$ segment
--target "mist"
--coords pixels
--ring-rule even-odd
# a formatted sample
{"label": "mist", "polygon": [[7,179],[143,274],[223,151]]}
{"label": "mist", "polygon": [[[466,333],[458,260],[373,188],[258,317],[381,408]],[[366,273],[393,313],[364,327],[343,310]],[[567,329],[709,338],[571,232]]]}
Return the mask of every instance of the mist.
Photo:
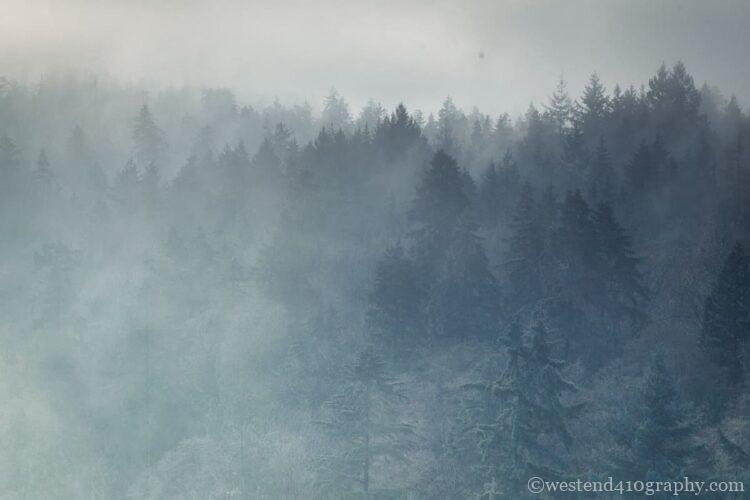
{"label": "mist", "polygon": [[324,1],[317,2],[169,1],[7,1],[0,22],[0,59],[5,75],[32,82],[47,72],[72,70],[102,73],[130,82],[147,82],[151,86],[231,86],[242,99],[320,102],[333,85],[358,109],[373,97],[392,108],[402,100],[419,109],[436,110],[447,94],[468,110],[475,105],[494,113],[522,113],[530,101],[542,102],[551,92],[549,83],[564,75],[572,91],[581,92],[588,76],[595,70],[608,85],[643,83],[660,63],[681,60],[686,63],[699,83],[709,80],[726,92],[748,100],[750,71],[746,62],[750,8],[742,0],[707,3],[696,0],[576,2],[532,1],[474,2],[381,2],[375,7],[366,2]]}
{"label": "mist", "polygon": [[720,499],[742,498],[750,484],[750,136],[747,2],[678,1],[322,2],[160,1],[8,1],[0,14],[0,499],[240,499],[393,500],[674,497],[674,492]]}

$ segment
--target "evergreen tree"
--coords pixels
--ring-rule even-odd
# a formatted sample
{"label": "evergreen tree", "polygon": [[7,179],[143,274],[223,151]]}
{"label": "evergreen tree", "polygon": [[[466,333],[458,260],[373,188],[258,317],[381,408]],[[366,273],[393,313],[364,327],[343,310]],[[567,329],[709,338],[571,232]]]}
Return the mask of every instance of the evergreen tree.
{"label": "evergreen tree", "polygon": [[554,92],[549,98],[549,102],[545,107],[546,112],[548,113],[555,124],[557,133],[562,137],[573,116],[573,106],[567,91],[567,86],[565,81],[561,78],[558,83]]}
{"label": "evergreen tree", "polygon": [[626,175],[629,189],[632,194],[636,197],[640,197],[654,188],[657,184],[660,175],[659,162],[655,157],[654,153],[644,140],[640,144],[627,167]]}
{"label": "evergreen tree", "polygon": [[68,151],[74,161],[79,161],[77,162],[85,161],[89,158],[90,154],[89,148],[87,142],[86,137],[80,125],[76,125],[73,130],[70,137],[68,139],[67,145]]}
{"label": "evergreen tree", "polygon": [[561,375],[566,363],[552,358],[546,328],[541,324],[537,324],[534,328],[530,345],[525,345],[518,325],[511,326],[508,337],[508,360],[505,371],[498,380],[466,386],[488,395],[485,401],[492,406],[489,421],[478,423],[474,428],[482,456],[482,468],[486,473],[486,481],[480,493],[487,497],[490,491],[501,491],[503,495],[495,498],[531,498],[526,483],[529,478],[536,476],[561,479],[567,475],[567,456],[573,440],[568,425],[584,407],[580,404],[571,405],[563,402],[564,395],[577,393],[578,389]]}
{"label": "evergreen tree", "polygon": [[421,130],[419,125],[412,116],[410,116],[405,106],[401,102],[392,114],[386,117],[382,122],[379,122],[376,129],[372,129],[374,132],[374,141],[377,147],[385,156],[387,160],[403,159],[407,152],[416,147],[422,142]]}
{"label": "evergreen tree", "polygon": [[479,220],[484,224],[490,227],[494,226],[497,222],[500,216],[505,200],[503,200],[503,188],[495,163],[490,163],[482,175],[478,191],[478,206]]}
{"label": "evergreen tree", "polygon": [[321,458],[319,479],[324,489],[331,488],[340,494],[342,486],[348,485],[353,498],[369,499],[377,489],[376,469],[386,461],[407,462],[409,453],[413,448],[414,436],[412,427],[396,420],[395,403],[404,400],[401,384],[389,375],[384,361],[370,348],[358,354],[357,361],[348,374],[348,382],[344,390],[331,398],[326,405],[331,419],[319,423],[329,430],[334,443],[334,454]]}
{"label": "evergreen tree", "polygon": [[352,118],[350,113],[348,104],[345,99],[341,96],[335,88],[331,88],[328,95],[325,99],[321,119],[323,127],[328,128],[333,132],[340,130],[348,131],[351,125]]}
{"label": "evergreen tree", "polygon": [[701,346],[718,365],[726,370],[727,382],[734,388],[746,381],[748,347],[750,343],[750,266],[744,246],[737,242],[723,264],[712,289],[705,301],[702,323],[701,338]]}
{"label": "evergreen tree", "polygon": [[368,324],[384,342],[394,357],[415,345],[416,338],[422,326],[422,310],[425,301],[424,280],[416,266],[405,254],[401,247],[397,246],[386,251],[376,266],[372,292],[369,297]]}
{"label": "evergreen tree", "polygon": [[54,181],[54,175],[51,169],[45,150],[41,149],[38,156],[37,165],[35,172],[35,176],[38,182],[46,188],[44,189],[49,189]]}
{"label": "evergreen tree", "polygon": [[428,260],[423,262],[428,263],[447,246],[453,231],[465,210],[469,207],[469,199],[464,188],[464,180],[455,160],[440,149],[433,157],[428,168],[422,173],[415,200],[413,204],[411,214],[413,218],[419,225],[417,232],[418,250]]}
{"label": "evergreen tree", "polygon": [[601,132],[601,128],[610,112],[610,100],[606,93],[606,91],[597,74],[593,73],[584,89],[580,102],[578,113],[578,119],[581,123],[582,130],[588,139],[596,138]]}
{"label": "evergreen tree", "polygon": [[375,131],[386,116],[386,110],[380,103],[370,99],[360,113],[356,123],[357,128],[362,130]]}
{"label": "evergreen tree", "polygon": [[[616,436],[616,440],[621,446],[621,452],[615,455],[616,466],[624,480],[641,478],[654,481],[664,481],[679,480],[688,475],[700,472],[705,460],[705,452],[695,441],[696,428],[687,406],[682,403],[674,381],[667,368],[663,354],[657,352],[652,358],[632,401],[621,416],[623,421],[613,424],[612,429]],[[673,495],[669,493],[665,498],[669,498]]]}
{"label": "evergreen tree", "polygon": [[133,133],[133,137],[135,145],[135,157],[137,161],[144,164],[148,164],[161,161],[166,150],[166,145],[164,133],[156,124],[150,111],[147,105],[143,105],[140,110],[135,122]]}
{"label": "evergreen tree", "polygon": [[646,294],[642,276],[638,268],[640,261],[634,254],[630,238],[616,219],[610,204],[605,201],[599,204],[594,213],[593,224],[597,254],[594,264],[596,271],[598,292],[593,294],[593,301],[601,313],[609,322],[608,329],[617,329],[618,323],[623,319],[629,319],[638,326],[644,320],[643,305]]}
{"label": "evergreen tree", "polygon": [[450,97],[447,97],[438,113],[437,128],[437,144],[438,148],[453,156],[457,156],[462,143],[462,128],[465,118],[455,105]]}
{"label": "evergreen tree", "polygon": [[444,256],[433,271],[433,278],[426,310],[431,330],[435,334],[444,338],[485,338],[497,329],[502,307],[499,284],[489,269],[488,261],[481,240],[476,233],[476,227],[470,217],[464,217],[457,224],[451,236]]}
{"label": "evergreen tree", "polygon": [[600,135],[598,144],[590,167],[589,180],[591,192],[594,199],[609,200],[613,199],[615,186],[614,175],[611,156],[606,146],[604,136]]}
{"label": "evergreen tree", "polygon": [[520,199],[511,223],[511,232],[508,243],[508,250],[506,256],[506,265],[508,284],[507,289],[514,291],[509,298],[512,313],[530,309],[543,294],[541,270],[541,261],[545,247],[545,241],[541,222],[533,196],[533,190],[527,182],[521,189]]}

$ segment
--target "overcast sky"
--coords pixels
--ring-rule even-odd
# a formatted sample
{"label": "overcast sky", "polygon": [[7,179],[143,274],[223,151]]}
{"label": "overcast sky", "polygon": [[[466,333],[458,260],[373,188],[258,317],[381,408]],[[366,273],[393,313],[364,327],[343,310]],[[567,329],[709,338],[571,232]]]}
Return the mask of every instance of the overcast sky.
{"label": "overcast sky", "polygon": [[23,81],[36,80],[41,73],[67,69],[106,73],[125,80],[160,85],[224,86],[233,88],[243,100],[306,100],[317,105],[329,87],[335,86],[356,108],[372,96],[390,107],[402,99],[410,107],[435,110],[447,94],[467,110],[475,105],[487,111],[519,113],[532,101],[544,101],[562,73],[574,92],[579,92],[590,72],[597,71],[608,86],[618,81],[624,84],[644,82],[661,63],[682,59],[700,84],[706,80],[739,97],[746,108],[750,100],[750,1],[741,0],[604,0],[386,1],[329,0],[307,1],[271,0],[3,0],[0,9],[0,73]]}

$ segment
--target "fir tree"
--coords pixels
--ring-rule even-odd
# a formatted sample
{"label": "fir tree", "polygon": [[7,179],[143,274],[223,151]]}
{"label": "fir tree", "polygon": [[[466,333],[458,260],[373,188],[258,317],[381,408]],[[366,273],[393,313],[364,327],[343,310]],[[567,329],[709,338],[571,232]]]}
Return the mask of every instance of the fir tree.
{"label": "fir tree", "polygon": [[335,88],[331,88],[324,102],[324,106],[321,118],[323,127],[329,128],[333,132],[340,130],[348,131],[351,125],[352,118],[350,113],[348,104],[345,99],[341,96]]}
{"label": "fir tree", "polygon": [[35,176],[38,181],[47,188],[49,188],[53,182],[54,178],[54,174],[50,168],[50,164],[44,149],[41,149],[38,156],[37,165],[35,172]]}
{"label": "fir tree", "polygon": [[417,231],[418,249],[428,259],[425,263],[434,260],[436,254],[440,254],[447,245],[455,227],[463,213],[469,206],[469,199],[464,188],[464,180],[455,160],[440,149],[433,157],[428,168],[422,173],[416,196],[411,213],[412,217],[420,226]]}
{"label": "fir tree", "polygon": [[512,312],[518,312],[522,310],[529,310],[542,295],[543,291],[540,270],[540,266],[545,244],[543,230],[533,195],[533,190],[528,183],[521,188],[520,199],[511,223],[511,232],[508,243],[508,250],[506,256],[506,265],[508,284],[508,289],[513,291],[513,295],[509,299]]}
{"label": "fir tree", "polygon": [[578,113],[578,119],[581,123],[582,129],[587,138],[595,138],[600,134],[601,128],[610,112],[610,100],[603,85],[600,80],[598,75],[593,73],[584,89],[580,102]]}
{"label": "fir tree", "polygon": [[612,429],[616,436],[616,440],[622,447],[620,453],[614,455],[617,468],[624,479],[643,478],[654,481],[678,480],[691,473],[700,472],[705,460],[705,452],[695,441],[695,426],[687,406],[682,403],[674,381],[667,368],[663,353],[654,354],[630,405],[621,416],[622,421],[613,425]]}
{"label": "fir tree", "polygon": [[589,178],[590,190],[594,199],[609,200],[613,199],[615,186],[614,175],[611,156],[606,146],[604,136],[600,135],[598,144],[594,154],[590,169]]}
{"label": "fir tree", "polygon": [[426,310],[431,330],[435,334],[444,338],[485,338],[497,329],[502,305],[499,285],[495,277],[489,269],[488,261],[480,238],[476,233],[476,226],[469,217],[464,217],[457,224],[452,234],[444,256],[433,271],[433,278]]}
{"label": "fir tree", "polygon": [[739,386],[746,380],[748,345],[750,345],[750,267],[744,246],[737,242],[723,264],[712,289],[705,301],[702,324],[700,345],[718,365],[726,371],[727,381],[733,387]]}
{"label": "fir tree", "polygon": [[386,251],[376,266],[372,292],[369,297],[368,324],[385,343],[394,357],[415,345],[416,337],[422,326],[422,310],[425,300],[424,281],[416,266],[405,254],[401,247],[397,246]]}
{"label": "fir tree", "polygon": [[594,261],[599,291],[593,295],[593,300],[603,315],[609,319],[611,328],[616,328],[619,321],[626,318],[638,326],[644,320],[643,305],[646,294],[642,276],[638,268],[640,261],[634,254],[630,238],[616,219],[610,205],[606,201],[600,203],[594,212],[593,225],[597,255]]}
{"label": "fir tree", "polygon": [[[561,372],[566,363],[552,358],[546,328],[538,323],[534,328],[530,345],[524,345],[521,329],[516,324],[511,326],[508,336],[508,360],[505,371],[498,380],[466,386],[488,395],[492,410],[488,422],[477,424],[474,429],[482,456],[482,468],[486,473],[486,481],[480,495],[501,490],[503,495],[495,498],[530,498],[526,483],[529,477],[562,478],[567,474],[566,458],[573,439],[569,429],[570,422],[583,408],[582,404],[571,405],[562,401],[566,394],[574,394],[579,391],[574,385],[565,379]],[[558,453],[552,452],[550,440],[557,445]]]}
{"label": "fir tree", "polygon": [[146,105],[143,104],[135,121],[135,125],[133,131],[133,138],[135,145],[135,157],[137,161],[146,164],[153,162],[159,162],[166,149],[166,145],[164,133],[156,124],[151,113]]}
{"label": "fir tree", "polygon": [[407,462],[409,451],[413,449],[414,434],[411,426],[397,422],[394,403],[404,400],[401,384],[389,375],[384,361],[370,348],[360,353],[348,376],[348,383],[342,392],[332,397],[326,405],[331,419],[317,423],[328,429],[335,444],[334,454],[322,458],[319,478],[324,488],[329,487],[340,493],[343,485],[348,484],[352,492],[366,499],[376,490],[375,473],[383,461]]}
{"label": "fir tree", "polygon": [[546,112],[548,113],[555,124],[557,133],[562,137],[572,118],[573,106],[567,91],[567,86],[565,81],[561,78],[558,83],[554,92],[549,98],[549,102],[545,107]]}

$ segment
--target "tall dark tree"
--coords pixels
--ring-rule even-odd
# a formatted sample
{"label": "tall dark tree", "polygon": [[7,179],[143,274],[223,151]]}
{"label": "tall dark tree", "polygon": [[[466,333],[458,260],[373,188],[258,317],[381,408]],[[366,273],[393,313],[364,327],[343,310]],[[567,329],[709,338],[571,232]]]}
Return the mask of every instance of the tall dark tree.
{"label": "tall dark tree", "polygon": [[412,217],[419,225],[417,238],[420,251],[425,253],[427,257],[433,256],[446,246],[457,224],[465,210],[469,207],[469,199],[464,189],[464,182],[462,174],[455,160],[441,149],[433,157],[429,166],[422,174],[411,213]]}
{"label": "tall dark tree", "polygon": [[563,401],[566,395],[578,393],[578,389],[561,374],[566,363],[553,358],[546,329],[542,324],[537,324],[534,328],[529,346],[524,344],[521,329],[516,325],[511,327],[508,337],[508,360],[505,371],[498,380],[466,386],[489,396],[484,400],[492,407],[487,420],[478,422],[474,428],[483,459],[481,469],[485,470],[485,484],[479,493],[486,498],[502,492],[497,498],[532,498],[526,483],[530,477],[563,478],[569,472],[566,458],[573,440],[569,425],[584,407],[580,404],[569,405]]}
{"label": "tall dark tree", "polygon": [[681,400],[674,380],[668,370],[663,354],[658,353],[653,356],[633,399],[620,416],[621,421],[612,424],[612,429],[621,448],[620,453],[614,454],[616,466],[624,480],[634,480],[638,478],[647,478],[654,481],[678,480],[687,475],[700,473],[704,465],[706,452],[697,444],[695,422],[689,408]]}
{"label": "tall dark tree", "polygon": [[525,184],[521,190],[520,199],[511,223],[511,232],[508,243],[505,266],[508,283],[507,289],[513,292],[508,298],[512,313],[530,310],[542,296],[543,289],[541,264],[545,249],[545,240],[542,224],[533,195],[533,190],[529,184]]}
{"label": "tall dark tree", "polygon": [[594,199],[607,200],[612,200],[615,194],[615,186],[614,171],[612,163],[612,158],[607,148],[605,141],[604,136],[600,135],[598,144],[593,156],[590,167],[589,178],[590,190]]}
{"label": "tall dark tree", "polygon": [[464,217],[456,224],[445,253],[439,264],[434,270],[426,311],[431,330],[434,334],[444,338],[491,338],[498,327],[502,309],[502,304],[499,284],[489,268],[488,261],[480,238],[476,233],[477,227],[469,217]]}
{"label": "tall dark tree", "polygon": [[635,256],[630,238],[615,217],[611,206],[606,202],[601,202],[595,210],[593,221],[597,254],[593,261],[596,271],[598,293],[593,294],[592,300],[597,306],[603,318],[607,319],[609,329],[617,329],[620,321],[628,318],[634,325],[641,325],[644,319],[643,306],[647,295],[642,275],[639,269],[640,259]]}
{"label": "tall dark tree", "polygon": [[404,400],[401,384],[390,376],[385,362],[371,349],[367,349],[358,355],[356,363],[350,370],[347,383],[343,390],[331,398],[326,405],[330,419],[318,423],[328,429],[334,444],[333,454],[321,458],[319,478],[324,487],[341,494],[344,487],[355,495],[360,494],[367,500],[378,490],[378,484],[374,475],[384,461],[406,462],[415,442],[412,426],[398,422],[395,411],[395,404]]}
{"label": "tall dark tree", "polygon": [[373,288],[369,298],[368,323],[375,332],[377,337],[382,339],[393,357],[404,354],[408,349],[414,347],[423,326],[423,309],[425,301],[424,279],[414,262],[406,256],[402,247],[398,246],[386,251],[376,266]]}
{"label": "tall dark tree", "polygon": [[584,89],[580,102],[578,113],[578,120],[580,121],[583,132],[589,140],[597,138],[601,132],[601,128],[609,114],[611,109],[611,103],[604,86],[596,73],[593,73]]}
{"label": "tall dark tree", "polygon": [[727,381],[733,388],[740,385],[747,379],[748,349],[750,342],[750,266],[744,245],[737,243],[724,262],[713,287],[705,302],[703,315],[700,345],[718,365],[726,371]]}

